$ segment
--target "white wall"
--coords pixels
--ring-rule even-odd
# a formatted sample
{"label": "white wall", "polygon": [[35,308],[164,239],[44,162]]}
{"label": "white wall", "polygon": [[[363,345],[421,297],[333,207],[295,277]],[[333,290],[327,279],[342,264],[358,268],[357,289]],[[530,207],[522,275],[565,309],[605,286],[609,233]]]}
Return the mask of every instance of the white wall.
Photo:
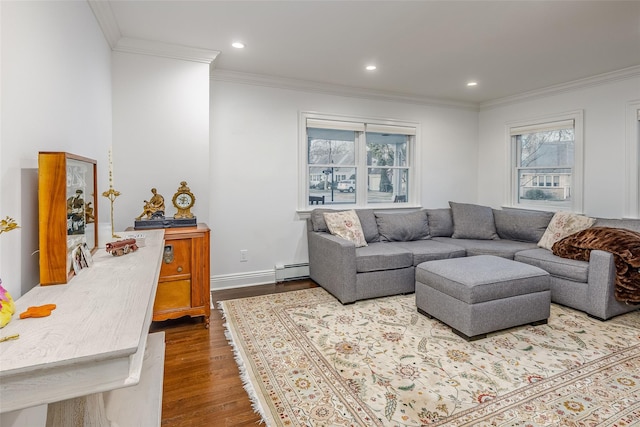
{"label": "white wall", "polygon": [[[30,254],[38,249],[37,156],[39,151],[65,151],[95,159],[105,165],[111,137],[111,52],[91,10],[86,2],[73,1],[43,2],[24,2],[2,1],[1,28],[1,83],[2,89],[0,159],[0,217],[11,216],[17,220],[22,229],[0,235],[0,276],[5,286],[15,299],[39,282],[38,256]],[[100,175],[99,187],[104,187],[106,176]],[[105,211],[103,202],[99,207],[101,212]]]}
{"label": "white wall", "polygon": [[505,154],[507,147],[505,136],[505,126],[507,122],[527,119],[575,110],[584,110],[584,213],[592,216],[620,218],[624,216],[625,206],[625,137],[625,128],[628,102],[640,99],[640,77],[636,76],[572,90],[548,96],[511,103],[495,107],[482,109],[479,116],[478,176],[478,202],[498,208],[508,202],[504,198],[509,184],[507,180],[509,165]]}
{"label": "white wall", "polygon": [[[298,121],[301,110],[366,117],[406,120],[420,123],[422,133],[420,162],[422,171],[421,200],[424,207],[447,207],[449,200],[476,202],[477,152],[477,111],[343,97],[302,91],[220,81],[214,78],[211,85],[211,207],[210,224],[212,228],[212,288],[273,281],[275,264],[308,262],[305,222],[296,214],[298,187]],[[248,249],[248,262],[240,262],[240,249]]]}
{"label": "white wall", "polygon": [[[200,223],[209,221],[209,64],[145,55],[113,52],[113,187],[122,193],[114,202],[114,225],[116,230],[122,230],[134,225],[134,219],[142,213],[145,200],[152,196],[151,189],[155,187],[165,199],[166,216],[173,216],[176,212],[171,200],[181,181],[186,181],[197,199],[192,210]],[[110,220],[106,210],[103,215],[104,220]]]}

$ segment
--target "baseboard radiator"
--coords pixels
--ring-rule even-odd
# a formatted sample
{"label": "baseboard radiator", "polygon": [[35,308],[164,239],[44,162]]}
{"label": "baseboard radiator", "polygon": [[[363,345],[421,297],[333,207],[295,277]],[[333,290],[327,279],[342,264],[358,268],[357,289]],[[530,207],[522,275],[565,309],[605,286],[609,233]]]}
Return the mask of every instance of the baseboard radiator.
{"label": "baseboard radiator", "polygon": [[288,264],[290,265],[277,264],[275,267],[275,275],[276,283],[279,283],[287,281],[300,279],[309,278],[309,263],[300,263],[298,264]]}

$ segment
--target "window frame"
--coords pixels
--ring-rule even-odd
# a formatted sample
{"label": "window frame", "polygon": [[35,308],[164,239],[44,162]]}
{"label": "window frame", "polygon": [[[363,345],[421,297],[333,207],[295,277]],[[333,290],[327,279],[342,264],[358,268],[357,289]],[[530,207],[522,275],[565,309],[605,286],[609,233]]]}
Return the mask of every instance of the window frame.
{"label": "window frame", "polygon": [[625,188],[625,207],[624,218],[640,218],[640,115],[640,100],[634,100],[627,103],[626,120],[626,137]]}
{"label": "window frame", "polygon": [[[374,208],[378,210],[406,208],[419,208],[420,182],[420,123],[401,120],[340,115],[325,113],[303,111],[299,113],[298,175],[298,212],[305,213],[322,206],[309,204],[309,189],[307,124],[307,120],[319,120],[358,123],[364,124],[363,131],[356,131],[355,146],[355,157],[356,179],[355,203],[345,203],[324,205],[325,208],[355,209],[366,208]],[[415,134],[407,141],[407,166],[409,183],[406,202],[398,203],[367,203],[367,186],[358,184],[367,181],[367,172],[369,167],[367,163],[366,138],[366,125],[372,125],[379,129],[387,126],[401,128],[411,128],[415,130]]]}
{"label": "window frame", "polygon": [[[568,112],[509,122],[505,126],[505,135],[507,160],[505,194],[505,206],[517,208],[552,211],[569,210],[578,213],[583,213],[584,169],[584,129],[583,110],[577,110]],[[519,170],[518,163],[518,148],[513,134],[515,129],[530,127],[542,127],[548,124],[565,122],[573,120],[574,136],[574,159],[571,168],[572,177],[571,192],[571,204],[569,208],[565,203],[521,201],[518,196],[519,189],[518,174]]]}

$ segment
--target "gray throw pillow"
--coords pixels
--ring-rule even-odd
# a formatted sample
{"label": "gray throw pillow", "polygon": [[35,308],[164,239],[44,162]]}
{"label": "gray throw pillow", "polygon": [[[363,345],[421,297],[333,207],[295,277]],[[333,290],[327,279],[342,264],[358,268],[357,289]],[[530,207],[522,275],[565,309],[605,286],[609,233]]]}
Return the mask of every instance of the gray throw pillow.
{"label": "gray throw pillow", "polygon": [[453,222],[451,210],[450,208],[440,208],[436,209],[426,209],[428,219],[430,235],[433,237],[451,237],[453,233]]}
{"label": "gray throw pillow", "polygon": [[421,210],[416,212],[404,213],[375,213],[377,223],[381,241],[409,241],[430,239],[427,211]]}
{"label": "gray throw pillow", "polygon": [[449,202],[452,212],[454,230],[452,238],[486,240],[492,240],[499,239],[496,229],[494,220],[493,211],[491,207],[453,202]]}
{"label": "gray throw pillow", "polygon": [[[356,209],[356,214],[358,215],[363,231],[367,243],[378,242],[380,239],[378,232],[377,222],[372,209]],[[311,212],[310,217],[314,231],[319,232],[329,232],[324,216],[324,212],[340,212],[345,210],[338,210],[323,208],[316,208]]]}
{"label": "gray throw pillow", "polygon": [[554,214],[553,212],[522,210],[508,209],[493,211],[496,229],[500,238],[517,241],[536,243],[541,239]]}

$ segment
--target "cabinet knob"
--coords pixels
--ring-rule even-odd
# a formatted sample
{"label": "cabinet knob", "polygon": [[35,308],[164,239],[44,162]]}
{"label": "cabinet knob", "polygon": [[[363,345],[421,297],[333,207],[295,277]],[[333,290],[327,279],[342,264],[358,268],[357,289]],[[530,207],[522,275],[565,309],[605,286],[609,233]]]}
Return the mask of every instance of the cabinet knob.
{"label": "cabinet knob", "polygon": [[182,272],[183,270],[183,269],[180,265],[177,269],[177,272]]}

